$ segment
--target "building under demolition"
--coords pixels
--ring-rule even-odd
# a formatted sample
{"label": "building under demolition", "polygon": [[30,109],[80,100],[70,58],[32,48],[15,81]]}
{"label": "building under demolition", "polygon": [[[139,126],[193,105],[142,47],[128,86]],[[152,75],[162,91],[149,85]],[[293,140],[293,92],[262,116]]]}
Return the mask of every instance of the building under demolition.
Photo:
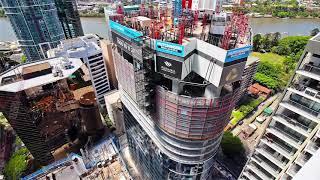
{"label": "building under demolition", "polygon": [[63,156],[67,152],[73,151],[85,144],[89,136],[96,137],[99,133],[103,133],[104,128],[102,124],[95,97],[93,92],[85,91],[87,84],[83,79],[84,73],[80,67],[84,65],[80,59],[68,58],[54,58],[36,62],[23,64],[9,70],[0,75],[0,110],[36,160],[43,164],[49,163]]}
{"label": "building under demolition", "polygon": [[[240,82],[247,59],[251,49],[249,28],[245,25],[240,26],[241,21],[247,21],[243,14],[231,14],[219,12],[209,15],[204,15],[202,23],[198,21],[197,12],[182,4],[175,4],[173,8],[165,7],[158,9],[158,16],[154,16],[150,8],[146,11],[142,8],[139,15],[127,14],[123,15],[120,11],[105,10],[107,23],[109,23],[109,37],[116,45],[113,50],[116,73],[120,90],[125,127],[131,154],[137,165],[143,179],[199,179],[204,180],[210,177],[215,155],[219,147],[224,128],[230,120],[231,112],[235,105],[240,87]],[[174,1],[178,3],[182,1]]]}

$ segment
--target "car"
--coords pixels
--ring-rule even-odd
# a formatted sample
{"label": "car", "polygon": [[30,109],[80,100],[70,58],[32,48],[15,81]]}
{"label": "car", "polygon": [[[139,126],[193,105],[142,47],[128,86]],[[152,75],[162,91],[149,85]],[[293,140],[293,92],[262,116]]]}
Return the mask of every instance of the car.
{"label": "car", "polygon": [[244,123],[242,119],[241,121],[238,122],[238,125],[242,125]]}
{"label": "car", "polygon": [[264,116],[258,116],[257,118],[256,116],[256,121],[261,124],[266,120],[266,117]]}

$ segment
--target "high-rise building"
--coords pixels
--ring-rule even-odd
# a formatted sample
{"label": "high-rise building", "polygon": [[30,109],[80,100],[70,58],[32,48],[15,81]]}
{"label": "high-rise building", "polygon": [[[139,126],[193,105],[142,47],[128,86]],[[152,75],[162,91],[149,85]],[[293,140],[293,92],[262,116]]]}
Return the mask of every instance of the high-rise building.
{"label": "high-rise building", "polygon": [[[214,157],[218,150],[224,129],[230,119],[231,112],[235,105],[235,99],[240,87],[240,81],[251,47],[244,45],[234,49],[226,50],[191,36],[184,37],[181,44],[175,43],[178,42],[170,32],[158,38],[152,38],[153,30],[149,36],[141,31],[135,30],[109,19],[112,40],[116,47],[113,49],[114,61],[124,116],[124,121],[130,152],[140,172],[143,179],[159,180],[164,179],[209,179],[214,161]],[[138,17],[141,24],[134,27],[141,27],[151,21],[146,17]]]}
{"label": "high-rise building", "polygon": [[61,57],[80,58],[86,65],[88,69],[94,90],[96,95],[98,104],[103,108],[105,108],[105,104],[104,95],[110,90],[110,86],[107,69],[100,45],[100,41],[98,36],[90,34],[76,38],[61,41],[61,44],[57,48],[47,51],[48,57]]}
{"label": "high-rise building", "polygon": [[275,110],[269,124],[251,156],[239,178],[242,180],[254,180],[258,179],[267,180],[274,179],[287,180],[291,180],[320,147],[320,59],[320,33],[318,35],[310,39],[302,55],[295,72],[291,80],[284,93],[279,105]]}
{"label": "high-rise building", "polygon": [[53,58],[40,61],[22,64],[5,72],[0,75],[0,110],[4,115],[17,134],[36,160],[42,164],[46,164],[55,160],[65,153],[69,152],[75,147],[85,144],[88,136],[96,137],[100,132],[103,133],[103,127],[100,115],[94,94],[90,89],[86,91],[87,88],[82,88],[85,84],[81,67],[83,64],[80,59],[68,58]]}
{"label": "high-rise building", "polygon": [[118,82],[117,82],[115,70],[114,65],[113,52],[112,54],[113,43],[108,40],[104,40],[106,39],[100,41],[102,51],[106,64],[108,72],[108,75],[111,87],[115,89],[118,89]]}
{"label": "high-rise building", "polygon": [[248,60],[247,60],[245,68],[243,72],[243,74],[241,80],[241,84],[238,96],[236,102],[240,102],[239,101],[248,91],[248,89],[252,84],[254,76],[257,71],[257,69],[259,62],[259,58],[251,56],[249,56]]}
{"label": "high-rise building", "polygon": [[42,59],[46,57],[46,51],[58,45],[60,40],[64,39],[65,37],[57,12],[54,0],[38,1],[14,0],[1,0],[1,4],[6,14],[10,20],[12,26],[19,43],[24,53],[27,57],[28,61],[33,61]]}
{"label": "high-rise building", "polygon": [[73,38],[84,35],[80,19],[79,13],[77,9],[77,5],[76,0],[54,0],[56,7],[59,19],[62,25],[63,30],[66,38],[68,39]]}

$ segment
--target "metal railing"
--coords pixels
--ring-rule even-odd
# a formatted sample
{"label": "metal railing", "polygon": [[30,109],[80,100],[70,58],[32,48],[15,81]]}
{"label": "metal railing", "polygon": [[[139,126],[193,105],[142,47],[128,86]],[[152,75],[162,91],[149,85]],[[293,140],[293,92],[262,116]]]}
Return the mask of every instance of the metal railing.
{"label": "metal railing", "polygon": [[319,144],[318,146],[315,142],[310,142],[307,146],[307,148],[313,151],[314,152],[315,152],[320,148]]}
{"label": "metal railing", "polygon": [[320,91],[311,87],[300,84],[295,84],[291,85],[292,89],[293,87],[294,89],[304,93],[310,96],[314,97],[318,99],[320,99]]}
{"label": "metal railing", "polygon": [[302,155],[298,158],[297,159],[298,162],[302,162],[303,164],[307,162],[310,158],[306,158],[305,155]]}
{"label": "metal railing", "polygon": [[[274,140],[274,138],[270,138],[272,139],[272,142],[270,143],[274,144],[281,149],[286,152],[290,155],[292,154],[293,148],[289,148],[285,146],[281,143],[277,141]],[[268,138],[263,138],[267,141],[268,141]]]}
{"label": "metal railing", "polygon": [[314,73],[318,75],[320,75],[320,67],[318,66],[316,66],[312,64],[305,64],[303,68],[304,70]]}
{"label": "metal railing", "polygon": [[302,109],[302,110],[307,112],[315,116],[316,116],[320,113],[316,111],[311,109],[308,107],[298,103],[292,100],[288,100],[287,102],[292,105],[296,106],[297,108]]}
{"label": "metal railing", "polygon": [[287,132],[283,129],[281,129],[275,126],[272,126],[270,127],[279,133],[282,134],[288,138],[292,140],[298,144],[301,144],[301,141],[296,137]]}
{"label": "metal railing", "polygon": [[287,116],[282,114],[276,114],[279,116],[287,122],[293,125],[294,126],[296,126],[308,132],[309,131],[309,127],[306,126],[298,122],[298,121]]}
{"label": "metal railing", "polygon": [[[274,156],[274,154],[266,149],[267,148],[261,147],[257,149],[260,150],[265,153],[269,156],[273,158],[275,159],[273,160],[275,160],[280,164],[285,165],[287,162],[280,159],[279,158],[279,157]],[[264,157],[268,158],[270,157],[266,157],[267,156],[260,152],[257,152],[263,156],[266,156]]]}

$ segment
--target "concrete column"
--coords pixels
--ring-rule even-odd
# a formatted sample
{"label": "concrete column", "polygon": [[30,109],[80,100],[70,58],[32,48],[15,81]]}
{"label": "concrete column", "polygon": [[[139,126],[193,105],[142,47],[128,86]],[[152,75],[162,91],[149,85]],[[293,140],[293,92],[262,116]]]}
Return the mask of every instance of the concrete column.
{"label": "concrete column", "polygon": [[172,92],[179,94],[183,89],[184,84],[182,83],[178,80],[172,80]]}
{"label": "concrete column", "polygon": [[215,87],[215,86],[211,84],[207,86],[205,90],[204,96],[207,98],[219,97],[221,92],[221,87]]}

